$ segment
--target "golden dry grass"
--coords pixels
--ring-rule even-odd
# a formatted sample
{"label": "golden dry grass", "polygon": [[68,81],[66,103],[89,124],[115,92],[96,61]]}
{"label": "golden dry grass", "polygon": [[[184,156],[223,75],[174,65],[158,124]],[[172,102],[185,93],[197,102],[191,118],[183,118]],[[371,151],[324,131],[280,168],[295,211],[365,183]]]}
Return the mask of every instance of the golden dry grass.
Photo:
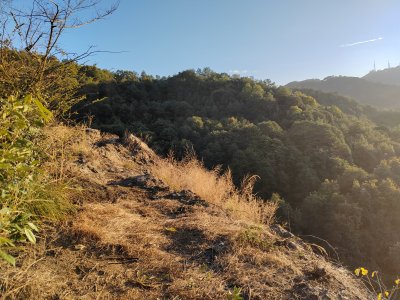
{"label": "golden dry grass", "polygon": [[[241,295],[245,300],[280,299],[301,299],[324,289],[329,289],[330,295],[343,294],[346,299],[367,299],[367,294],[349,272],[339,269],[310,251],[295,238],[288,239],[296,245],[294,249],[285,246],[285,240],[273,233],[268,226],[273,220],[277,204],[263,201],[252,194],[255,177],[251,177],[244,181],[241,188],[235,188],[229,171],[221,175],[219,169],[209,170],[192,157],[179,161],[158,158],[146,148],[141,148],[140,143],[125,146],[112,140],[116,137],[106,136],[80,128],[57,127],[48,129],[47,143],[51,159],[47,167],[49,171],[57,175],[57,180],[72,180],[84,189],[79,209],[66,224],[48,228],[41,237],[37,246],[29,248],[27,252],[19,257],[20,265],[15,269],[0,263],[0,299],[181,299],[227,299],[235,286],[241,289]],[[148,173],[167,184],[168,188],[147,189],[142,186],[122,186],[110,184]],[[171,192],[178,192],[182,190],[191,190],[210,205],[194,204],[170,197]],[[328,274],[319,281],[307,279],[306,275],[316,267],[324,268]]]}
{"label": "golden dry grass", "polygon": [[85,134],[86,127],[83,125],[71,127],[60,124],[56,124],[44,128],[43,133],[43,139],[41,143],[41,147],[47,156],[47,159],[44,166],[47,172],[52,175],[55,181],[63,181],[72,177],[70,172],[73,166],[72,162],[80,156],[90,156],[91,154],[90,135]]}
{"label": "golden dry grass", "polygon": [[232,176],[229,170],[222,174],[219,168],[215,168],[211,170],[206,169],[202,163],[193,156],[188,156],[180,162],[176,160],[171,156],[166,159],[158,159],[155,164],[151,166],[151,173],[176,190],[188,190],[192,191],[208,202],[220,207],[236,218],[241,220],[264,224],[271,224],[274,220],[275,213],[277,208],[277,203],[269,201],[265,201],[253,194],[253,187],[256,179],[255,175],[244,178],[241,187],[237,189],[232,180]]}

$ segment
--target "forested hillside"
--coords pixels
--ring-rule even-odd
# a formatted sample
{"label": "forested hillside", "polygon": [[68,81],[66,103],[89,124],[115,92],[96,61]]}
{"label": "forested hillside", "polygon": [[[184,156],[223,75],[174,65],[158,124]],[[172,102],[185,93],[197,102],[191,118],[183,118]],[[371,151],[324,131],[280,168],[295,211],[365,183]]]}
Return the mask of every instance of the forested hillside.
{"label": "forested hillside", "polygon": [[[285,112],[296,98],[299,106],[293,113],[319,106],[311,97],[274,87],[270,82],[257,82],[214,73],[208,70],[196,73],[187,71],[174,78],[155,79],[144,74],[139,78],[131,72],[112,73],[95,68],[53,60],[51,66],[60,70],[60,81],[45,81],[56,89],[39,100],[29,95],[23,98],[11,97],[0,100],[2,142],[0,150],[0,184],[2,200],[0,214],[0,299],[262,299],[327,298],[372,299],[372,293],[351,272],[331,262],[323,248],[305,242],[277,224],[275,212],[281,206],[282,221],[293,215],[294,210],[273,192],[277,187],[262,187],[266,182],[259,182],[260,195],[271,196],[263,199],[252,193],[256,176],[247,176],[237,187],[232,181],[232,172],[217,167],[209,170],[192,155],[182,160],[160,158],[137,137],[126,133],[123,138],[74,123],[65,108],[83,98],[78,94],[85,94],[92,99],[77,103],[75,107],[83,117],[88,113],[97,113],[108,107],[101,117],[94,116],[93,124],[107,131],[121,133],[127,128],[140,133],[140,127],[129,127],[124,110],[130,110],[136,123],[148,128],[142,132],[160,153],[165,153],[172,147],[180,157],[193,146],[207,158],[209,167],[219,160],[226,167],[236,161],[237,184],[247,170],[261,170],[278,159],[283,168],[280,176],[292,176],[273,184],[289,184],[293,176],[289,168],[301,151],[286,162],[284,157],[296,149],[285,143],[285,130],[276,122],[268,121],[256,110],[263,107],[265,115],[276,115],[276,119],[285,119],[284,129],[296,125],[292,113]],[[206,101],[213,89],[224,92],[226,84],[231,86],[232,96],[240,89],[244,92],[237,95],[237,106],[223,112],[230,102],[227,98],[209,111],[201,109],[201,102]],[[9,51],[13,63],[19,66],[25,62],[29,70],[33,61],[22,53]],[[23,81],[29,75],[16,68],[21,77],[11,78],[0,89],[5,94],[13,92],[13,79]],[[129,86],[142,104],[122,103]],[[158,101],[157,97],[167,97],[169,80],[175,80],[171,94],[177,101]],[[286,98],[287,103],[281,108],[263,104]],[[120,97],[111,108],[107,95]],[[188,103],[182,99],[190,96],[199,102]],[[219,153],[207,148],[211,145],[220,148]],[[242,116],[252,120],[260,119],[256,126]],[[241,112],[253,100],[255,105]],[[292,207],[300,207],[301,197]],[[224,147],[229,159],[224,162]],[[311,125],[299,122],[299,128]],[[293,135],[299,137],[300,131],[293,131]],[[185,141],[179,134],[187,134]],[[397,286],[390,291],[397,293]]]}
{"label": "forested hillside", "polygon": [[163,78],[123,71],[112,73],[92,67],[81,67],[78,72],[80,80],[84,86],[80,92],[89,98],[75,107],[79,120],[90,119],[93,127],[106,131],[121,134],[127,130],[143,138],[160,154],[167,155],[170,150],[178,157],[182,157],[186,152],[194,150],[198,157],[209,167],[221,165],[223,169],[231,168],[237,185],[246,174],[257,174],[260,178],[256,185],[256,190],[263,198],[270,198],[274,192],[280,195],[280,221],[289,223],[291,229],[300,234],[322,238],[337,248],[341,260],[352,266],[364,265],[383,270],[388,276],[398,273],[400,244],[400,220],[397,215],[400,210],[400,133],[397,129],[377,125],[366,117],[363,108],[350,101],[315,95],[320,101],[299,91],[276,86],[269,81],[258,81],[213,72],[208,69],[196,71],[185,71],[171,77]]}
{"label": "forested hillside", "polygon": [[[208,68],[183,71],[173,76],[162,77],[128,71],[113,72],[81,63],[96,53],[126,53],[88,48],[81,53],[82,41],[64,33],[99,21],[114,14],[121,1],[83,0],[52,0],[0,1],[0,174],[0,299],[229,299],[233,300],[292,299],[397,299],[400,288],[399,268],[400,238],[400,136],[399,111],[384,111],[361,104],[345,96],[305,88],[302,84],[293,89],[276,85],[270,81],[215,72]],[[356,86],[363,102],[396,108],[400,87],[358,79],[350,79],[350,85]],[[130,1],[123,1],[129,17],[115,19],[134,19],[132,9],[138,7],[145,21],[149,19],[143,6]],[[100,31],[101,39],[108,35],[105,29],[124,34],[123,26],[109,27],[110,23]],[[152,20],[158,29],[163,16],[170,15],[162,9]],[[341,77],[324,80],[348,84],[347,79]],[[231,74],[251,74],[246,70],[232,70]],[[151,45],[151,49],[165,53],[161,48]],[[381,39],[350,44],[349,47]],[[156,12],[154,7],[149,7],[147,14]],[[174,41],[172,51],[180,47]],[[197,33],[195,46],[200,45]],[[166,32],[178,34],[166,27]]]}
{"label": "forested hillside", "polygon": [[376,82],[386,84],[395,85],[399,86],[400,84],[400,66],[396,66],[398,67],[383,69],[384,70],[372,71],[367,74],[362,78],[372,82]]}
{"label": "forested hillside", "polygon": [[[312,89],[330,93],[336,93],[340,95],[354,98],[359,102],[365,105],[371,105],[380,109],[400,109],[400,86],[390,84],[383,80],[374,80],[374,76],[373,74],[364,78],[340,76],[331,76],[321,80],[317,79],[313,79],[289,83],[287,86],[291,88]],[[376,78],[381,78],[381,76],[377,76]]]}
{"label": "forested hillside", "polygon": [[363,105],[353,99],[349,97],[339,95],[335,93],[328,93],[310,89],[293,89],[299,91],[314,98],[321,104],[327,106],[334,105],[340,108],[344,113],[359,117],[367,118],[372,121],[379,126],[386,127],[392,128],[392,130],[397,130],[394,128],[400,125],[400,111],[396,110],[381,110],[369,105]]}

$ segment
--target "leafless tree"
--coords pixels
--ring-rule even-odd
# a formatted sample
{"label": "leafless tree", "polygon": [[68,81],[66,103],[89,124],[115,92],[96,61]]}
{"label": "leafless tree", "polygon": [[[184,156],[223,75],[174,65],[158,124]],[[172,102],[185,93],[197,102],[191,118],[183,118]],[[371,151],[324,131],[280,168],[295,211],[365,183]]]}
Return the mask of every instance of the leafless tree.
{"label": "leafless tree", "polygon": [[59,45],[60,38],[66,30],[78,28],[98,21],[112,14],[117,8],[119,4],[118,0],[107,5],[104,0],[23,0],[30,3],[22,7],[20,3],[13,4],[11,0],[0,0],[0,23],[1,27],[0,38],[0,88],[8,94],[13,93],[17,90],[21,93],[31,93],[44,96],[54,102],[54,97],[58,96],[57,105],[61,103],[60,98],[70,97],[71,93],[65,90],[56,92],[63,79],[59,77],[61,68],[64,72],[69,64],[84,58],[95,52],[91,46],[83,53],[69,53]]}

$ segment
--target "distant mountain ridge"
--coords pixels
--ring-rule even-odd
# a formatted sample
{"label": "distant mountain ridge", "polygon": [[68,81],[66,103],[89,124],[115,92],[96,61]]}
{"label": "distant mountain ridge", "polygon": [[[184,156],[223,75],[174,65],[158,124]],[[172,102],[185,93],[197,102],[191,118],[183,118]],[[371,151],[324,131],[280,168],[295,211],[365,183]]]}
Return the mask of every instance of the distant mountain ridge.
{"label": "distant mountain ridge", "polygon": [[301,81],[295,81],[285,85],[290,88],[307,89],[317,90],[328,93],[336,93],[340,95],[350,97],[356,100],[360,103],[370,105],[378,108],[391,109],[400,109],[400,67],[396,67],[379,71],[373,71],[361,78],[357,77],[337,76],[329,76],[322,80],[316,79],[312,79]]}
{"label": "distant mountain ridge", "polygon": [[398,67],[383,69],[384,70],[372,71],[370,72],[362,78],[372,82],[394,85],[400,86],[400,66],[396,66]]}

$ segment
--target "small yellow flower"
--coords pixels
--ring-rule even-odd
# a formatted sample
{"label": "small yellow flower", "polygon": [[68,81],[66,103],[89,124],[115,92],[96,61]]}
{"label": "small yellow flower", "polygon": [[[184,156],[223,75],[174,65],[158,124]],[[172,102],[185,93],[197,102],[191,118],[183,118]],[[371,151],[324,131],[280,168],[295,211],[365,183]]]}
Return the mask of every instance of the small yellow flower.
{"label": "small yellow flower", "polygon": [[398,285],[400,284],[400,279],[396,279],[398,280],[395,280],[395,284]]}
{"label": "small yellow flower", "polygon": [[364,268],[361,268],[361,274],[364,276],[368,275],[368,270]]}
{"label": "small yellow flower", "polygon": [[368,270],[362,267],[361,268],[357,268],[354,272],[356,276],[360,276],[360,275],[364,276],[368,275]]}
{"label": "small yellow flower", "polygon": [[389,292],[387,291],[385,291],[385,296],[386,298],[389,297]]}
{"label": "small yellow flower", "polygon": [[377,297],[377,300],[382,300],[382,293],[379,293]]}

